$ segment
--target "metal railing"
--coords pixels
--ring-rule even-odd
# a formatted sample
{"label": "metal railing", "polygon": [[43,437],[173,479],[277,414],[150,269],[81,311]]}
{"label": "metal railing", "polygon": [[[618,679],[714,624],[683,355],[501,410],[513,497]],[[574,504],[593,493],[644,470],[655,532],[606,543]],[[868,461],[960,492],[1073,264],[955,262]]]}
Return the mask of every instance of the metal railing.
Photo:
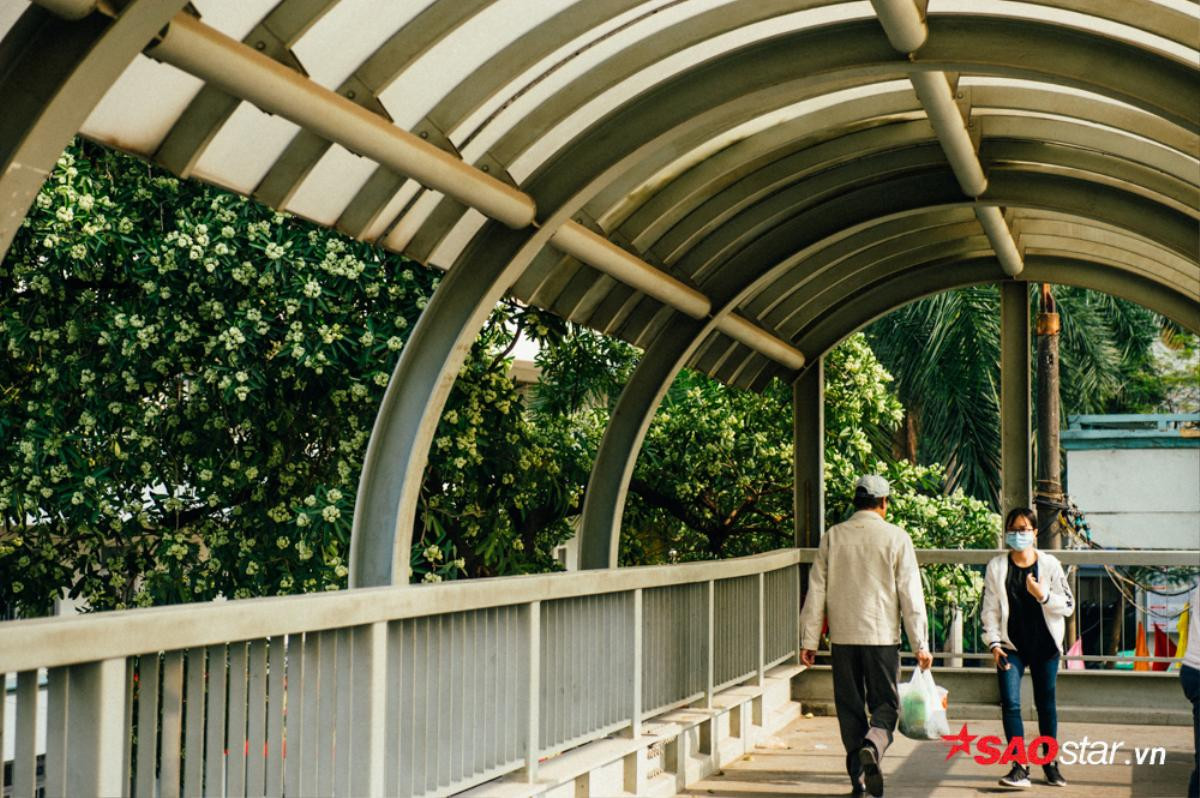
{"label": "metal railing", "polygon": [[[765,670],[797,653],[800,551],[784,550],[735,560],[515,577],[124,611],[0,623],[0,674],[17,673],[16,732],[12,795],[33,796],[41,759],[46,795],[207,796],[416,796],[450,794],[516,770],[536,779],[540,759],[616,732],[638,734],[643,719],[684,704],[706,702],[723,686],[762,678]],[[38,682],[47,680],[45,711],[39,713]],[[44,758],[34,747],[39,731],[46,737]]]}

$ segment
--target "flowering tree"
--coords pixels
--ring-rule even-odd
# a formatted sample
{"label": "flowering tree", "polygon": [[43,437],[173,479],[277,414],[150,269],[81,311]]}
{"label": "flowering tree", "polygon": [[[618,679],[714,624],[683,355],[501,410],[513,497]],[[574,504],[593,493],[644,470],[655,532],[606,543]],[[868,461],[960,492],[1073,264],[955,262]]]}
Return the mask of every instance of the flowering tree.
{"label": "flowering tree", "polygon": [[9,355],[2,363],[0,414],[4,454],[0,477],[0,586],[5,602],[38,611],[63,586],[99,607],[332,588],[345,584],[344,558],[357,473],[378,401],[412,322],[435,284],[433,274],[237,197],[173,179],[137,162],[90,146],[68,149],[43,188],[0,272],[0,329]]}
{"label": "flowering tree", "polygon": [[[737,556],[791,544],[793,532],[792,481],[792,414],[789,387],[776,382],[761,394],[737,391],[687,371],[671,387],[649,431],[634,476],[622,540],[625,561],[665,561],[672,550],[679,559]],[[946,495],[944,473],[938,466],[917,466],[890,456],[890,435],[902,417],[902,408],[890,387],[891,379],[861,335],[855,335],[834,350],[826,359],[826,406],[825,461],[827,524],[839,523],[852,512],[853,482],[864,473],[884,474],[892,484],[894,496],[888,518],[907,530],[918,547],[991,547],[999,519],[982,503],[959,492]],[[969,569],[942,566],[926,569],[929,591],[965,605],[977,600],[981,584]]]}
{"label": "flowering tree", "polygon": [[[434,271],[198,183],[180,182],[145,164],[90,145],[73,145],[57,163],[0,269],[0,485],[0,613],[41,614],[64,589],[96,609],[344,588],[351,515],[363,453],[389,374],[437,280]],[[507,300],[495,310],[462,368],[435,436],[422,488],[411,562],[415,579],[425,581],[551,569],[553,547],[569,536],[610,410],[638,358],[637,350]],[[672,548],[684,559],[737,555],[785,544],[791,537],[791,419],[786,386],[748,395],[686,371],[673,386],[652,425],[634,476],[623,539],[624,562],[661,562]],[[828,504],[832,518],[844,512],[852,477],[864,469],[886,472],[904,492],[895,505],[919,543],[981,540],[989,517],[959,496],[942,497],[940,471],[891,462],[877,442],[900,415],[886,375],[860,337],[830,356],[827,419]],[[512,383],[511,349],[521,335],[541,342],[542,383],[530,393]]]}

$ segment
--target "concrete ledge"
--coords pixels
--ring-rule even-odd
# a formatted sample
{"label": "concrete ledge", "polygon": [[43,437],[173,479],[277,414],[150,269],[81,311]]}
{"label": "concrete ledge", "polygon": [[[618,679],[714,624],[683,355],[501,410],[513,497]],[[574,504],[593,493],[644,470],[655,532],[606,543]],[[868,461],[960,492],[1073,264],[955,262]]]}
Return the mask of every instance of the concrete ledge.
{"label": "concrete ledge", "polygon": [[794,678],[805,669],[798,665],[780,665],[767,671],[762,685],[751,683],[732,686],[714,695],[711,707],[696,706],[674,709],[644,721],[639,738],[615,735],[583,745],[541,762],[536,782],[526,782],[520,773],[513,773],[458,794],[475,798],[587,798],[591,796],[671,796],[754,750],[758,744],[782,731],[800,715],[800,705],[791,699]]}
{"label": "concrete ledge", "polygon": [[[1172,672],[1124,672],[1097,670],[1073,671],[1062,670],[1055,685],[1059,722],[1111,722],[1118,717],[1122,723],[1142,725],[1190,726],[1192,722],[1190,708],[1186,709],[1177,675]],[[990,668],[934,668],[935,681],[949,691],[949,719],[999,719],[999,691],[995,671]],[[832,678],[829,666],[819,665],[796,675],[792,683],[792,698],[817,715],[833,714]],[[1022,682],[1022,715],[1027,721],[1036,719],[1031,680],[1025,677]],[[902,670],[901,682],[911,678],[911,667]]]}

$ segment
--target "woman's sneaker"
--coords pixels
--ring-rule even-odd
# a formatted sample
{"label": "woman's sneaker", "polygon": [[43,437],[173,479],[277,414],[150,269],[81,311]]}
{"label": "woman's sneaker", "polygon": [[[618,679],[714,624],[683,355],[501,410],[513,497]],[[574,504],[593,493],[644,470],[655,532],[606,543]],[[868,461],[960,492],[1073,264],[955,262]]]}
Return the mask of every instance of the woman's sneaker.
{"label": "woman's sneaker", "polygon": [[1063,787],[1067,786],[1067,782],[1061,773],[1056,762],[1051,762],[1043,767],[1044,775],[1046,783],[1053,786]]}
{"label": "woman's sneaker", "polygon": [[1029,777],[1029,773],[1027,769],[1018,764],[1014,763],[1008,774],[999,780],[999,784],[1006,787],[1020,789],[1030,788],[1031,784]]}

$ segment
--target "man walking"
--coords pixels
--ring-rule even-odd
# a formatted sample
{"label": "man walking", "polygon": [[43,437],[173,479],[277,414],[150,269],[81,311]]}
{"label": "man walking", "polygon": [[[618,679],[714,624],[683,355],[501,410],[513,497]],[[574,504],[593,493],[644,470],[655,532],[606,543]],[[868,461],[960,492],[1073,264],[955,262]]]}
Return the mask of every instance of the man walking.
{"label": "man walking", "polygon": [[828,616],[835,704],[854,796],[869,791],[874,797],[884,794],[880,762],[893,737],[898,718],[899,700],[898,694],[900,625],[901,616],[922,671],[933,663],[926,644],[927,628],[925,604],[913,544],[906,531],[886,521],[891,486],[881,475],[867,475],[857,480],[854,501],[856,511],[850,519],[829,529],[823,537],[809,577],[809,590],[801,615],[801,659],[804,665],[813,665],[824,618]]}

